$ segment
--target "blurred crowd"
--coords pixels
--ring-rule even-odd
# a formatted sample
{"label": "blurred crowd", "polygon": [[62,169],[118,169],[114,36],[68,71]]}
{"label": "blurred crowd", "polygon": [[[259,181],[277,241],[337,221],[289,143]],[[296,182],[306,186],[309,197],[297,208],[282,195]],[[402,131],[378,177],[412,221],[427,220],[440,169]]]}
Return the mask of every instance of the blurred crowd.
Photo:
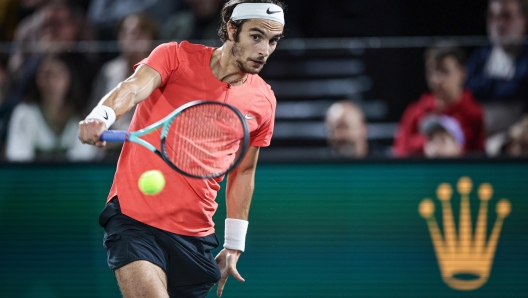
{"label": "blurred crowd", "polygon": [[[147,56],[160,40],[185,40],[218,39],[219,12],[225,0],[2,0],[0,4],[0,42],[8,42],[12,45],[8,53],[0,53],[0,145],[2,159],[18,162],[33,161],[91,161],[117,157],[121,145],[109,146],[105,150],[81,144],[77,137],[77,124],[106,94],[132,73],[134,65]],[[525,0],[490,0],[487,17],[489,44],[471,53],[466,53],[454,42],[444,41],[433,44],[424,54],[424,70],[429,90],[407,107],[399,123],[393,145],[387,148],[368,139],[368,124],[360,106],[351,101],[338,101],[328,109],[325,121],[329,151],[335,156],[350,158],[381,157],[402,157],[451,158],[466,156],[526,156],[528,151],[528,47],[526,43],[528,20],[528,8]],[[105,44],[89,42],[94,40],[118,41],[117,55],[104,48]],[[114,124],[112,128],[126,130],[132,116],[133,110]]]}
{"label": "blurred crowd", "polygon": [[528,21],[528,3],[524,0],[489,0],[487,16],[487,30],[490,44],[474,51],[467,60],[465,52],[453,42],[445,41],[435,43],[424,53],[424,69],[429,92],[424,93],[419,99],[408,106],[400,119],[392,148],[381,148],[367,139],[367,124],[361,110],[354,102],[340,101],[331,106],[326,115],[328,142],[334,152],[341,156],[352,158],[362,158],[366,156],[443,158],[508,156],[513,157],[528,156],[528,47],[526,43]]}
{"label": "blurred crowd", "polygon": [[[104,150],[80,144],[77,137],[78,122],[111,90],[132,74],[134,65],[149,55],[159,40],[217,39],[217,25],[223,0],[122,0],[118,1],[104,0],[5,0],[0,2],[0,41],[12,43],[9,54],[0,54],[0,141],[3,158],[14,162],[35,161],[90,161],[117,156],[121,145],[109,146]],[[113,55],[99,43],[89,41],[118,41],[118,55]],[[112,128],[126,130],[132,117],[133,110],[114,124]]]}

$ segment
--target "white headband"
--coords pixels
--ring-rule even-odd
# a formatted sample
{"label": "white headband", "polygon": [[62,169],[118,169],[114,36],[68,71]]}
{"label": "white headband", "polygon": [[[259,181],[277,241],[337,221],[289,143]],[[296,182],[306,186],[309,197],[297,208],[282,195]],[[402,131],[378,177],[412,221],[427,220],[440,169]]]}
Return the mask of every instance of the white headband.
{"label": "white headband", "polygon": [[235,21],[249,19],[265,19],[278,22],[285,26],[283,9],[279,6],[271,3],[243,3],[236,6],[233,11],[231,19]]}

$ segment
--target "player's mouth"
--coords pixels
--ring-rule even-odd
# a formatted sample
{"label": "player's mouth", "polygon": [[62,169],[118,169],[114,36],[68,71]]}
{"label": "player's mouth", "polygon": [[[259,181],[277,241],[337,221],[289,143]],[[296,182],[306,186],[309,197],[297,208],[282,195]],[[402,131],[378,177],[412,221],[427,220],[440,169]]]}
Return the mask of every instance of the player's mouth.
{"label": "player's mouth", "polygon": [[253,64],[254,67],[260,67],[264,65],[265,63],[264,61],[252,60],[249,61]]}

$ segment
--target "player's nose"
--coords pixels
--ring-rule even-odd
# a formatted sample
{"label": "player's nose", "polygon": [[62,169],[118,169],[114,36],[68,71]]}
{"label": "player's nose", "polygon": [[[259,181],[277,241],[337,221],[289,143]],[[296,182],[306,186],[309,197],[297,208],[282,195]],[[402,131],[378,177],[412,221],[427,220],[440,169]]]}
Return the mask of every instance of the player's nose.
{"label": "player's nose", "polygon": [[267,58],[271,53],[271,46],[269,44],[265,44],[263,43],[259,50],[259,55]]}

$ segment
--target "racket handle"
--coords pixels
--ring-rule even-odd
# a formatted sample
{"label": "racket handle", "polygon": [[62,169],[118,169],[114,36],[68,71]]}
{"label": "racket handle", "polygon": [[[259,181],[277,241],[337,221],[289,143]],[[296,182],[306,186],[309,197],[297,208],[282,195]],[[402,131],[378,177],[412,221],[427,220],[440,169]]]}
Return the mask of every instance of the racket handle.
{"label": "racket handle", "polygon": [[124,142],[128,140],[128,134],[126,131],[112,130],[107,130],[102,133],[102,134],[100,138],[101,141],[112,142]]}

